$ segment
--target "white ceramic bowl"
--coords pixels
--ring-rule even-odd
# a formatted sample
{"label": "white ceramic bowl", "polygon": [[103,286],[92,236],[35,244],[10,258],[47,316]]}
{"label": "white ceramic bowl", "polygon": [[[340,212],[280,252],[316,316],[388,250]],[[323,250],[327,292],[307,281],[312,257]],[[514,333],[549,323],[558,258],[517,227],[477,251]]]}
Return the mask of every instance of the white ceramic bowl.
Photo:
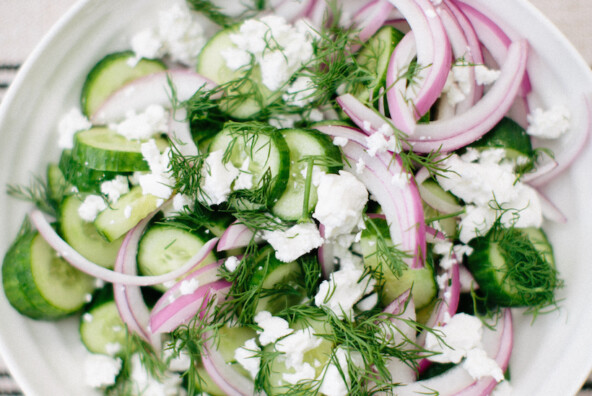
{"label": "white ceramic bowl", "polygon": [[[145,26],[159,8],[166,6],[162,0],[123,1],[115,0],[86,0],[79,3],[65,15],[40,44],[22,68],[4,99],[0,112],[0,185],[23,182],[44,171],[46,162],[58,159],[56,124],[60,116],[78,103],[79,93],[86,72],[107,52],[128,48],[130,34]],[[592,368],[592,311],[589,304],[589,289],[592,284],[592,269],[589,262],[592,235],[589,231],[592,220],[592,178],[588,175],[592,162],[592,148],[588,143],[578,161],[559,178],[545,187],[544,192],[563,209],[569,220],[567,224],[550,224],[547,230],[555,248],[557,266],[567,286],[559,292],[560,308],[531,322],[532,317],[515,313],[516,332],[515,347],[511,363],[512,384],[516,395],[571,395],[577,392]],[[78,337],[77,319],[70,319],[56,323],[38,322],[26,319],[11,308],[4,295],[0,294],[0,351],[25,393],[31,396],[47,395],[78,396],[95,394],[84,385],[81,360],[84,351]],[[537,89],[542,93],[539,99],[545,104],[562,103],[571,109],[578,134],[587,123],[584,97],[589,98],[592,91],[592,76],[587,65],[561,33],[532,6],[524,0],[473,0],[489,7],[498,22],[513,29],[517,35],[527,38],[532,45],[531,77]],[[2,256],[16,233],[29,206],[2,194],[0,198],[0,252]]]}

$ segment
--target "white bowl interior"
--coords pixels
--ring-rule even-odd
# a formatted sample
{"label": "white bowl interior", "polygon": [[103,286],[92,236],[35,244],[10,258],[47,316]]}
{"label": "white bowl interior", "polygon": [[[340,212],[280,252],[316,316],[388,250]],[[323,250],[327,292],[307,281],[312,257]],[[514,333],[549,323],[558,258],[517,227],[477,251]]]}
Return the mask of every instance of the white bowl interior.
{"label": "white bowl interior", "polygon": [[[57,138],[56,124],[60,116],[78,103],[80,90],[86,72],[107,52],[128,48],[130,34],[151,23],[156,10],[167,5],[158,0],[126,1],[109,0],[99,1],[86,0],[79,3],[59,22],[26,62],[4,100],[0,113],[0,136],[3,146],[0,162],[0,184],[20,183],[44,171],[47,161],[57,161],[59,153],[55,143]],[[588,265],[589,248],[592,244],[592,238],[587,230],[592,218],[589,201],[592,196],[592,180],[588,175],[588,168],[592,161],[592,148],[588,143],[581,157],[564,175],[547,186],[544,191],[564,212],[570,221],[566,224],[553,224],[546,228],[555,248],[557,266],[567,286],[560,292],[560,308],[556,311],[539,317],[532,324],[532,317],[515,313],[515,348],[511,363],[512,384],[516,394],[557,395],[575,394],[592,368],[592,311],[588,306],[587,291],[592,283],[592,271]],[[9,306],[4,294],[0,292],[0,351],[27,396],[46,395],[49,388],[52,394],[69,395],[94,395],[84,384],[82,358],[84,351],[79,340],[76,317],[55,324],[33,321],[21,316]],[[578,134],[588,124],[586,103],[592,91],[592,77],[587,65],[568,42],[537,10],[524,0],[473,0],[477,4],[490,7],[498,22],[511,27],[516,35],[527,38],[532,43],[531,78],[542,94],[539,100],[546,105],[563,102],[571,109]],[[22,222],[28,206],[1,193],[0,198],[0,217],[4,226],[1,231],[0,251],[3,255]]]}

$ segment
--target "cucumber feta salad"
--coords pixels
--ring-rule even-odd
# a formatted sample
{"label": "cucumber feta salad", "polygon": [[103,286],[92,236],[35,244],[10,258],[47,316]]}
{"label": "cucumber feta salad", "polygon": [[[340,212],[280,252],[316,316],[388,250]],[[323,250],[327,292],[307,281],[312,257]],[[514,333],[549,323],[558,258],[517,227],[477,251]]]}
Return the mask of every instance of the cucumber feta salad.
{"label": "cucumber feta salad", "polygon": [[80,319],[80,339],[89,353],[84,368],[89,386],[107,395],[353,395],[372,394],[511,395],[512,307],[534,316],[557,308],[556,290],[563,286],[543,225],[545,221],[562,221],[562,215],[534,186],[553,177],[572,158],[557,158],[534,143],[571,134],[570,113],[565,107],[540,108],[532,106],[527,40],[509,35],[471,0],[376,0],[351,2],[295,1],[244,1],[238,13],[205,0],[175,2],[129,40],[127,50],[107,54],[86,73],[78,107],[66,111],[57,128],[61,154],[31,186],[9,185],[8,194],[35,203],[2,263],[3,290],[12,306],[30,319],[54,321],[74,315]]}

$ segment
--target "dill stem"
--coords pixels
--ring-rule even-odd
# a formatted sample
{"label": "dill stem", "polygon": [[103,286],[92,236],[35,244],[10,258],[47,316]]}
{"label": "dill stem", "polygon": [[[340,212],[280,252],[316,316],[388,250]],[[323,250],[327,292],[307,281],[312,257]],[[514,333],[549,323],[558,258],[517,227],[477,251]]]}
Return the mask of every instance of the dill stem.
{"label": "dill stem", "polygon": [[426,218],[425,221],[427,223],[433,223],[431,222],[442,220],[459,216],[465,213],[467,211],[464,209],[455,212],[447,214],[443,214],[439,216],[429,217],[431,218]]}

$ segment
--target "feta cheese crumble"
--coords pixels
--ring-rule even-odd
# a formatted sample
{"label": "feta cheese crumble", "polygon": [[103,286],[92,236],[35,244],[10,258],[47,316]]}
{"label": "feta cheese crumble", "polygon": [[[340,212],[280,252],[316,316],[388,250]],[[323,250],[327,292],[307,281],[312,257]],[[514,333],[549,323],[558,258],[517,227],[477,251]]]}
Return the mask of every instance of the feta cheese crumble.
{"label": "feta cheese crumble", "polygon": [[348,367],[348,355],[350,361],[357,366],[363,366],[363,359],[360,353],[356,351],[348,352],[342,348],[338,347],[335,351],[335,357],[339,366],[332,362],[327,367],[324,374],[322,383],[319,392],[327,396],[344,396],[348,395],[348,388],[351,382]]}
{"label": "feta cheese crumble", "polygon": [[474,67],[475,75],[475,80],[478,85],[489,85],[494,83],[498,78],[502,71],[487,68],[485,65],[477,65]]}
{"label": "feta cheese crumble", "polygon": [[226,259],[224,263],[225,268],[230,272],[234,272],[240,263],[240,260],[235,256],[231,256]]}
{"label": "feta cheese crumble", "polygon": [[138,181],[144,194],[151,194],[162,199],[168,199],[173,192],[172,187],[175,183],[173,178],[169,171],[169,155],[170,149],[168,148],[161,154],[154,139],[152,139],[141,145],[141,152],[150,169],[150,173],[138,175]]}
{"label": "feta cheese crumble", "polygon": [[[456,313],[444,326],[437,326],[433,328],[434,332],[429,332],[426,337],[425,344],[426,349],[430,351],[440,353],[429,357],[429,360],[441,363],[458,363],[467,355],[468,351],[481,346],[481,341],[483,329],[481,320],[474,316],[462,313]],[[442,340],[438,339],[436,334],[440,335]]]}
{"label": "feta cheese crumble", "polygon": [[335,315],[341,319],[345,317],[353,318],[353,306],[366,295],[372,292],[376,284],[376,280],[367,274],[362,266],[344,266],[342,262],[342,267],[337,271],[331,273],[329,279],[321,282],[319,289],[314,298],[315,304],[319,307],[326,307],[335,313]]}
{"label": "feta cheese crumble", "polygon": [[536,108],[527,116],[528,126],[526,131],[531,136],[547,139],[556,139],[564,135],[569,129],[571,116],[569,111],[565,106],[557,105],[546,111],[540,108]]}
{"label": "feta cheese crumble", "polygon": [[222,51],[221,54],[230,69],[235,70],[248,66],[252,62],[259,66],[263,83],[270,91],[276,91],[289,81],[293,74],[313,57],[313,41],[314,33],[305,23],[299,22],[294,25],[288,24],[283,17],[275,15],[268,15],[257,19],[248,19],[240,25],[239,30],[236,34],[231,34],[230,38],[234,46]]}
{"label": "feta cheese crumble", "polygon": [[294,330],[289,327],[289,323],[284,319],[279,317],[274,317],[270,312],[262,311],[256,315],[254,319],[258,326],[262,328],[262,330],[257,332],[259,335],[259,341],[262,347],[275,342],[279,339],[292,333]]}
{"label": "feta cheese crumble", "polygon": [[517,180],[512,163],[503,161],[504,155],[504,149],[491,149],[480,152],[474,149],[467,149],[466,153],[461,156],[454,154],[445,160],[444,164],[448,171],[443,175],[438,175],[437,179],[442,188],[450,192],[467,203],[465,214],[461,216],[459,239],[465,244],[478,235],[484,235],[492,226],[498,215],[498,206],[505,210],[501,216],[501,221],[504,226],[515,226],[519,228],[534,227],[540,227],[542,223],[542,209],[540,199],[537,192],[532,188]]}
{"label": "feta cheese crumble", "polygon": [[300,76],[287,88],[286,92],[283,96],[284,101],[288,104],[299,107],[304,107],[313,102],[314,100],[314,94],[315,92],[313,82],[311,78],[304,76]]}
{"label": "feta cheese crumble", "polygon": [[201,199],[208,205],[216,205],[225,202],[232,190],[231,186],[234,181],[239,175],[239,170],[230,163],[223,163],[224,152],[221,150],[210,152],[205,161],[202,170],[202,183],[201,187],[202,191]]}
{"label": "feta cheese crumble", "polygon": [[96,195],[88,195],[82,203],[78,208],[78,213],[81,219],[87,222],[93,222],[96,218],[98,214],[107,208],[107,205],[103,197]]}
{"label": "feta cheese crumble", "polygon": [[123,194],[129,192],[129,182],[126,176],[117,175],[114,179],[106,181],[102,183],[100,188],[102,193],[106,195],[110,203],[116,203]]}
{"label": "feta cheese crumble", "polygon": [[58,123],[58,147],[62,149],[69,149],[73,148],[73,139],[76,132],[83,130],[87,130],[92,127],[92,123],[82,113],[78,108],[74,107],[62,116]]}
{"label": "feta cheese crumble", "polygon": [[253,379],[257,376],[260,368],[261,358],[257,355],[261,349],[257,344],[255,338],[247,340],[243,346],[235,350],[234,357],[239,364],[245,369],[247,370]]}
{"label": "feta cheese crumble", "polygon": [[313,216],[323,224],[325,228],[325,237],[328,239],[336,238],[340,235],[352,233],[357,228],[364,228],[363,220],[362,216],[363,210],[368,200],[368,192],[364,184],[349,172],[344,171],[340,171],[339,174],[324,174],[320,176],[318,188],[317,189],[318,199]]}
{"label": "feta cheese crumble", "polygon": [[109,386],[114,384],[117,376],[121,370],[122,364],[122,360],[119,358],[114,358],[106,355],[98,354],[88,354],[84,362],[85,381],[89,386],[97,388]]}
{"label": "feta cheese crumble", "polygon": [[267,231],[263,233],[263,238],[273,247],[276,252],[276,258],[283,262],[290,262],[295,260],[305,254],[319,247],[323,244],[324,240],[321,236],[319,231],[314,223],[301,223],[284,230]]}
{"label": "feta cheese crumble", "polygon": [[168,130],[169,114],[161,105],[149,105],[143,112],[137,113],[133,110],[128,111],[124,119],[118,123],[110,123],[109,128],[129,140],[147,140],[151,138],[156,134]]}
{"label": "feta cheese crumble", "polygon": [[131,395],[136,396],[178,396],[187,394],[181,388],[182,378],[178,373],[166,372],[157,379],[152,376],[143,365],[138,354],[133,354],[131,361],[131,379],[134,384]]}
{"label": "feta cheese crumble", "polygon": [[131,40],[131,45],[132,49],[136,55],[131,63],[133,67],[141,58],[153,59],[161,57],[168,54],[173,61],[182,63],[189,66],[194,66],[197,61],[197,56],[206,42],[203,28],[197,19],[197,13],[190,10],[184,2],[180,2],[175,4],[169,9],[159,13],[157,27],[143,30],[136,34]]}

